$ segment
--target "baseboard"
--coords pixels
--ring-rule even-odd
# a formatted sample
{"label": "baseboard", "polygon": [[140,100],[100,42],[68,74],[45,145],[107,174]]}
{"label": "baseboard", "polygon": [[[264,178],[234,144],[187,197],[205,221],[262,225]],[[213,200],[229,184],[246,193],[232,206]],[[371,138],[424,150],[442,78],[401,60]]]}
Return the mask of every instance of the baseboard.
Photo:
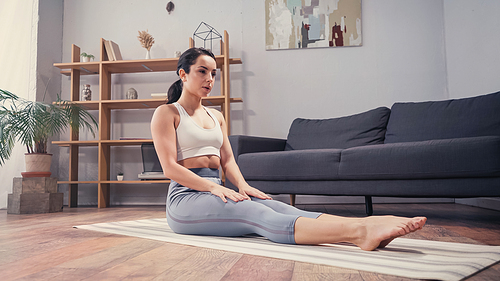
{"label": "baseboard", "polygon": [[480,198],[473,198],[459,199],[455,199],[455,203],[473,206],[478,207],[495,210],[500,211],[500,197],[484,197]]}

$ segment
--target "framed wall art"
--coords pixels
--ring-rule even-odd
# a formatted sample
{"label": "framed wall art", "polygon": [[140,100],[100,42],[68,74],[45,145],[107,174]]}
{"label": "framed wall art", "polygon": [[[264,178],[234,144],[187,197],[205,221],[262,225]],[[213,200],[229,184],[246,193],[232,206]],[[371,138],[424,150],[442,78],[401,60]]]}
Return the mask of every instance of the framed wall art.
{"label": "framed wall art", "polygon": [[266,50],[287,49],[329,47],[354,46],[362,46],[361,18],[361,0],[265,0],[266,18]]}

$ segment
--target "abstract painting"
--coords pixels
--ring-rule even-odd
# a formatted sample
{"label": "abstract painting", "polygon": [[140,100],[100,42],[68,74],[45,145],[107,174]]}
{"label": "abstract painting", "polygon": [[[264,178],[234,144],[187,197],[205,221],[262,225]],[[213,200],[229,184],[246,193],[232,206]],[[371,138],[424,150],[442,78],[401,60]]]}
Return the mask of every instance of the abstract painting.
{"label": "abstract painting", "polygon": [[308,48],[326,47],[357,46],[362,46],[361,19],[361,0],[265,0],[266,16],[266,50],[285,49]]}

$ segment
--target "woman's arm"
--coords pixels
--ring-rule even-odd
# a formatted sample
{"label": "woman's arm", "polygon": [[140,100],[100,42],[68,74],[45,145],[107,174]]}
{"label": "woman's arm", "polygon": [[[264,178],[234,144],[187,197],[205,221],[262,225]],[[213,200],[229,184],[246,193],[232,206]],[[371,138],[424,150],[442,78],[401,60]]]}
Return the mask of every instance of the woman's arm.
{"label": "woman's arm", "polygon": [[151,123],[151,129],[154,145],[165,176],[174,181],[182,185],[195,190],[210,192],[219,197],[225,202],[227,202],[226,197],[236,202],[247,199],[244,195],[238,193],[232,190],[200,177],[188,169],[177,163],[177,146],[175,124],[179,117],[178,112],[174,105],[162,105],[156,109],[153,115]]}
{"label": "woman's arm", "polygon": [[271,197],[257,189],[250,186],[245,180],[236,162],[227,134],[227,125],[222,114],[216,110],[212,110],[218,119],[220,123],[223,134],[223,143],[220,151],[221,157],[221,165],[227,179],[231,181],[238,188],[240,193],[246,196],[253,196],[262,199],[272,199]]}

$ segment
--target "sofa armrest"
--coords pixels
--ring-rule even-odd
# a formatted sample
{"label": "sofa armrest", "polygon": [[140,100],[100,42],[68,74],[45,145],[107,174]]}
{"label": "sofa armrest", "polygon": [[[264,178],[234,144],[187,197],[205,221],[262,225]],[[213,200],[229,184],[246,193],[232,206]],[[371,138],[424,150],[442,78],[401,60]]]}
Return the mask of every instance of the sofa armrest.
{"label": "sofa armrest", "polygon": [[240,135],[230,135],[229,139],[234,156],[238,163],[238,156],[242,154],[249,153],[260,152],[285,151],[286,139],[269,138],[261,137],[250,136]]}

